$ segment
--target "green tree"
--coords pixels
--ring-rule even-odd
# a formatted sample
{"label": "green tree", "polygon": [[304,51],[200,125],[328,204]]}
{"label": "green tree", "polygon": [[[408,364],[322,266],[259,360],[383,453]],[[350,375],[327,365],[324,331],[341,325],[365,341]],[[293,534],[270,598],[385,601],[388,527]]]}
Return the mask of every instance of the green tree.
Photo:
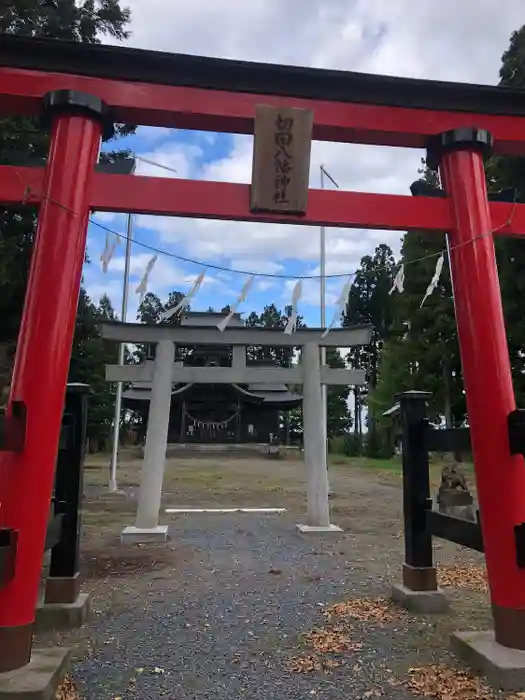
{"label": "green tree", "polygon": [[54,3],[45,3],[40,0],[19,0],[15,2],[5,3],[0,16],[0,32],[32,37],[44,37],[79,42],[100,43],[102,35],[108,35],[118,40],[122,40],[128,37],[129,33],[126,28],[130,20],[130,10],[121,8],[118,0],[86,0],[80,3],[73,0],[58,0]]}
{"label": "green tree", "polygon": [[117,320],[117,317],[111,301],[108,295],[104,294],[100,299],[98,310],[98,315],[105,320],[109,321],[113,321]]}
{"label": "green tree", "polygon": [[[449,270],[446,263],[437,289],[420,311],[417,303],[430,279],[435,258],[422,261],[406,270],[406,292],[397,298],[398,322],[410,323],[410,330],[403,343],[400,333],[391,341],[382,359],[380,382],[373,396],[372,409],[378,413],[391,404],[393,394],[397,391],[414,388],[431,391],[433,395],[432,409],[435,416],[444,416],[448,426],[463,422],[466,414]],[[495,241],[499,275],[508,339],[509,352],[517,400],[520,405],[525,399],[525,328],[522,322],[521,300],[525,293],[525,241],[519,238],[496,236]],[[522,201],[525,196],[525,158],[496,156],[487,161],[486,170],[489,191],[493,193],[505,189],[513,191],[516,201]],[[525,25],[511,35],[509,46],[503,55],[500,71],[500,86],[522,89],[525,85]],[[446,246],[442,236],[422,232],[412,232],[405,235],[403,245],[403,260],[408,260],[437,253]],[[423,179],[438,185],[435,174],[423,171]]]}
{"label": "green tree", "polygon": [[[120,41],[128,36],[126,29],[130,16],[129,10],[121,8],[118,0],[86,0],[82,3],[71,0],[57,0],[55,7],[46,5],[39,0],[17,0],[17,2],[3,3],[0,15],[0,32],[32,37],[47,37],[80,42],[99,43],[102,37],[109,36]],[[0,209],[0,316],[0,344],[8,348],[12,357],[16,343],[29,271],[31,255],[38,213],[25,207]],[[15,164],[32,160],[45,161],[48,151],[49,132],[41,127],[37,119],[25,117],[0,119],[0,164]],[[91,309],[86,292],[82,290],[79,302],[76,337],[90,338],[90,329],[81,332],[78,327],[81,322],[91,323]],[[133,126],[119,125],[115,135],[127,134],[133,132]],[[86,348],[79,348],[77,360],[85,361]],[[119,154],[114,151],[106,153],[104,157],[110,160]]]}
{"label": "green tree", "polygon": [[381,244],[376,249],[373,256],[368,255],[363,257],[350,290],[348,300],[343,315],[342,322],[345,327],[362,324],[372,324],[373,330],[370,344],[365,347],[352,348],[347,358],[353,367],[364,367],[367,372],[367,387],[354,387],[354,424],[356,433],[362,433],[362,410],[367,399],[368,387],[373,391],[377,384],[378,380],[381,354],[384,342],[388,338],[393,318],[395,299],[389,294],[395,274],[395,260],[391,249],[386,244]]}
{"label": "green tree", "polygon": [[[178,290],[174,290],[169,293],[166,303],[163,303],[157,295],[151,292],[147,292],[137,310],[137,318],[141,323],[156,324],[180,325],[182,316],[179,314],[175,314],[168,319],[161,318],[162,313],[171,309],[178,305],[184,297],[184,293]],[[150,346],[143,344],[137,344],[135,354],[135,361],[142,362],[148,357],[153,357],[153,350]],[[191,349],[178,346],[176,348],[176,360],[183,360]],[[189,311],[191,307],[188,306],[185,312]]]}
{"label": "green tree", "polygon": [[[370,407],[371,416],[377,417],[393,404],[395,394],[404,390],[417,389],[430,392],[432,396],[430,403],[431,411],[435,417],[444,416],[448,427],[462,423],[465,416],[465,407],[451,283],[447,255],[445,260],[437,287],[421,306],[425,293],[435,271],[437,261],[446,248],[445,237],[434,232],[420,231],[410,231],[404,235],[399,262],[405,266],[405,281],[403,294],[395,293],[392,321],[387,338],[387,346],[382,354],[378,382],[372,392]],[[423,168],[420,172],[422,181],[437,185],[436,174]]]}
{"label": "green tree", "polygon": [[118,357],[117,343],[102,339],[99,327],[101,321],[117,319],[109,298],[104,294],[98,307],[93,302],[82,287],[81,287],[69,373],[69,381],[89,384],[92,392],[90,396],[87,428],[88,436],[92,444],[100,444],[109,438],[113,418],[115,386],[105,381],[105,364],[116,364]]}
{"label": "green tree", "polygon": [[147,292],[140,304],[137,311],[137,318],[141,323],[152,324],[160,323],[161,319],[161,314],[165,311],[165,307],[158,296],[151,292]]}
{"label": "green tree", "polygon": [[[184,297],[184,293],[178,290],[174,290],[169,293],[167,302],[164,306],[164,310],[167,311],[177,306],[181,302]],[[166,323],[170,325],[180,325],[182,316],[181,314],[177,314],[172,316],[168,319],[160,321],[163,323]],[[192,307],[188,306],[185,310],[185,313],[190,311]]]}
{"label": "green tree", "polygon": [[[247,317],[245,323],[247,327],[271,328],[284,329],[292,312],[291,306],[287,305],[283,311],[278,309],[273,303],[264,307],[263,311],[259,314],[253,311]],[[276,366],[287,367],[292,363],[295,349],[292,347],[247,347],[247,353],[248,359],[253,362],[275,364]],[[304,328],[305,324],[302,316],[298,314],[297,321],[297,328]]]}
{"label": "green tree", "polygon": [[[342,386],[329,386],[327,393],[327,436],[330,438],[348,433],[352,426],[352,417],[348,405],[349,388]],[[329,347],[326,350],[326,363],[329,367],[337,369],[344,369],[346,364],[337,348]]]}
{"label": "green tree", "polygon": [[[525,403],[525,327],[522,320],[523,314],[521,301],[525,294],[525,240],[520,237],[510,237],[496,236],[495,241],[499,275],[508,337],[509,353],[518,405]],[[486,168],[489,190],[495,192],[504,189],[513,190],[516,201],[525,201],[525,158],[512,156],[498,157],[491,158],[486,164]],[[502,56],[502,64],[500,70],[500,86],[521,89],[525,86],[525,25],[511,34],[509,46]]]}

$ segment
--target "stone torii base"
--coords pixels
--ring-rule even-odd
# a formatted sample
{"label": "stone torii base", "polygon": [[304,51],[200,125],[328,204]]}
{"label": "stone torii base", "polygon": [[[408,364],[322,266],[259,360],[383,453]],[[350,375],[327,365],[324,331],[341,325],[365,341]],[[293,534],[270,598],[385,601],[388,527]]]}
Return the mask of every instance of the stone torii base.
{"label": "stone torii base", "polygon": [[[369,344],[371,335],[371,326],[361,326],[348,329],[335,329],[323,337],[323,329],[302,329],[288,336],[281,330],[231,327],[222,332],[217,328],[206,326],[173,326],[109,322],[101,324],[102,337],[121,342],[157,344],[155,360],[142,365],[106,366],[106,380],[113,382],[151,381],[152,387],[144,460],[142,470],[136,524],[123,530],[121,538],[124,543],[144,543],[167,540],[168,527],[159,524],[159,518],[173,383],[227,384],[272,383],[303,384],[304,458],[307,474],[307,515],[305,524],[297,525],[301,533],[329,533],[342,531],[330,521],[326,442],[323,421],[322,385],[364,385],[366,373],[362,370],[334,369],[320,364],[320,346],[349,347]],[[197,345],[221,345],[234,347],[232,367],[186,367],[174,361],[176,344],[187,347]],[[300,346],[302,350],[301,364],[290,368],[254,368],[246,366],[246,346],[295,347]]]}

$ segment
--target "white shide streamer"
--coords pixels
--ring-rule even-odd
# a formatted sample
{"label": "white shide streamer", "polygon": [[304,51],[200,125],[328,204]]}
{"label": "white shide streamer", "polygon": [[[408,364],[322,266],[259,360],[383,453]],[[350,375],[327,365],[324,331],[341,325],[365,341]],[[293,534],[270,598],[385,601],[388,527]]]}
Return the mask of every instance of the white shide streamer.
{"label": "white shide streamer", "polygon": [[142,279],[140,283],[136,289],[136,293],[140,295],[140,303],[143,300],[147,290],[147,284],[152,270],[157,260],[158,256],[154,255],[148,262]]}
{"label": "white shide streamer", "polygon": [[119,238],[115,235],[111,238],[109,233],[106,233],[106,237],[105,246],[104,250],[100,258],[102,265],[102,270],[104,274],[107,273],[108,268],[111,260],[114,254],[116,248],[119,243]]}
{"label": "white shide streamer", "polygon": [[297,323],[298,309],[298,303],[301,297],[302,293],[302,287],[303,285],[302,280],[298,280],[295,285],[292,294],[292,300],[290,317],[289,317],[285,328],[284,333],[291,335],[296,329]]}
{"label": "white shide streamer", "polygon": [[174,307],[160,314],[161,320],[167,320],[175,315],[183,312],[190,304],[194,296],[196,295],[200,288],[204,279],[206,272],[206,267],[196,279],[193,286],[185,297]]}
{"label": "white shide streamer", "polygon": [[340,317],[347,303],[353,279],[352,275],[347,281],[342,290],[336,302],[336,309],[331,322],[329,326],[325,329],[321,337],[324,338],[334,326],[336,322]]}
{"label": "white shide streamer", "polygon": [[404,290],[405,273],[403,264],[401,265],[394,279],[392,287],[389,292],[390,296],[396,290],[401,294]]}
{"label": "white shide streamer", "polygon": [[233,317],[241,303],[245,301],[255,279],[255,275],[252,275],[244,284],[236,301],[230,309],[230,312],[217,324],[217,328],[222,332],[223,332]]}
{"label": "white shide streamer", "polygon": [[444,262],[444,256],[445,255],[441,254],[437,261],[434,273],[429,285],[428,286],[422,301],[421,302],[420,307],[421,309],[427,298],[431,295],[438,285]]}

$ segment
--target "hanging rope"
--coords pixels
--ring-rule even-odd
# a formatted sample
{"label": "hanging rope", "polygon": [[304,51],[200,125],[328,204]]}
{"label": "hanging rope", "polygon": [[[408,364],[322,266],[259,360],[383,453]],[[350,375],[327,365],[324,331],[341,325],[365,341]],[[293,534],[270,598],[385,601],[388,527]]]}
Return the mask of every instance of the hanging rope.
{"label": "hanging rope", "polygon": [[239,409],[236,409],[230,417],[223,421],[204,421],[196,418],[191,415],[184,405],[183,410],[184,415],[195,425],[200,428],[206,428],[210,429],[215,430],[223,429],[239,415]]}

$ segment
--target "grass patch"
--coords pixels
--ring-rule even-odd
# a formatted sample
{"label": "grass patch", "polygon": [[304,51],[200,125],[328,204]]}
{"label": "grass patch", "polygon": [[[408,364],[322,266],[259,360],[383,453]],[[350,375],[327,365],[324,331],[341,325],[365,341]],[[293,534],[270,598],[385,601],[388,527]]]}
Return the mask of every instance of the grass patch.
{"label": "grass patch", "polygon": [[402,472],[402,466],[400,457],[396,457],[389,459],[375,459],[364,457],[347,457],[339,455],[329,455],[329,459],[330,465],[336,466],[349,467],[366,470],[386,471],[392,473],[400,475]]}

